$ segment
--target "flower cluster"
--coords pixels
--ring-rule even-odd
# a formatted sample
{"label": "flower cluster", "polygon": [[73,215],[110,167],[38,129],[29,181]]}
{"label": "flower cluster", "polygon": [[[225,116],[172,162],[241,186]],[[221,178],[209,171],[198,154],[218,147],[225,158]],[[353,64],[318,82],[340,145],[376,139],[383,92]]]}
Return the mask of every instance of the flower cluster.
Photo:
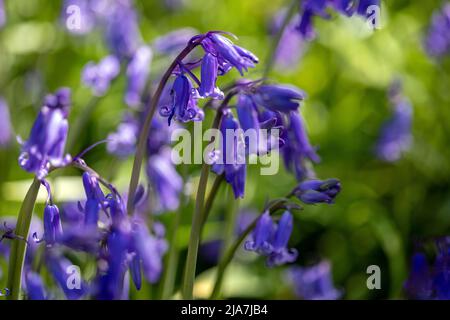
{"label": "flower cluster", "polygon": [[426,50],[430,56],[440,58],[444,57],[450,53],[450,3],[446,3],[443,7],[439,12],[436,12],[433,16],[425,42]]}
{"label": "flower cluster", "polygon": [[[205,53],[200,62],[193,64],[183,64],[180,60],[176,75],[171,92],[172,100],[170,104],[162,107],[160,110],[161,115],[168,118],[170,125],[172,118],[182,122],[203,120],[204,114],[197,104],[198,98],[204,98],[223,99],[224,95],[220,89],[216,87],[217,76],[226,74],[233,68],[237,69],[241,75],[250,68],[254,67],[258,62],[258,58],[251,52],[234,44],[220,32],[210,32],[206,34],[193,37],[190,42],[201,46]],[[201,81],[192,73],[192,69],[201,64]],[[193,86],[192,80],[198,85],[197,89]]]}
{"label": "flower cluster", "polygon": [[[64,219],[62,219],[58,207],[50,201],[46,206],[44,212],[43,230],[44,234],[42,239],[37,239],[37,234],[42,231],[33,231],[33,243],[46,242],[45,257],[46,266],[68,299],[78,299],[87,295],[91,295],[99,299],[118,299],[127,294],[124,279],[125,273],[129,270],[136,287],[139,291],[142,282],[141,272],[150,283],[154,283],[159,280],[162,270],[162,259],[167,249],[167,245],[164,239],[165,232],[162,224],[155,221],[151,229],[147,228],[145,221],[141,216],[128,217],[126,213],[122,199],[112,186],[109,194],[105,195],[100,187],[98,179],[95,175],[85,172],[82,179],[86,195],[86,202],[71,206],[65,206],[63,212]],[[65,248],[86,252],[96,258],[98,267],[97,276],[91,283],[83,282],[78,289],[72,290],[66,286],[68,276],[67,267],[73,264],[63,254]],[[39,280],[38,275],[31,271],[26,273],[27,293],[30,298],[48,298],[48,294],[41,294],[47,291]],[[43,182],[49,192],[50,188],[47,183]],[[141,198],[137,196],[135,201],[139,202]]]}
{"label": "flower cluster", "polygon": [[412,299],[429,299],[450,300],[450,239],[446,238],[437,240],[437,245],[438,253],[434,260],[433,264],[430,264],[426,254],[419,252],[414,254],[412,258],[410,274],[404,286],[407,296]]}

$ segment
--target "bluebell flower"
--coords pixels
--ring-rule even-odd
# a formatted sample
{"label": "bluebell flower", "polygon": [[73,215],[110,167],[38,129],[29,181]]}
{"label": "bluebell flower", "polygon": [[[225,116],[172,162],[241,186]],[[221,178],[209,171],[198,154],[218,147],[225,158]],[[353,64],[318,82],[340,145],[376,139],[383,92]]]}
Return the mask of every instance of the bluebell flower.
{"label": "bluebell flower", "polygon": [[193,87],[191,81],[185,75],[181,74],[175,80],[171,92],[172,100],[172,104],[168,106],[164,106],[160,109],[160,113],[163,117],[167,117],[169,126],[173,118],[182,122],[195,121],[201,121],[204,117],[204,112],[197,105],[197,92]]}
{"label": "bluebell flower", "polygon": [[39,274],[36,273],[32,271],[26,271],[25,274],[25,281],[24,281],[26,293],[28,299],[33,300],[46,300],[47,298],[46,290],[42,279]]}
{"label": "bluebell flower", "polygon": [[153,42],[152,47],[154,50],[156,52],[163,55],[173,54],[177,54],[184,48],[191,38],[197,34],[197,30],[190,28],[183,28],[171,32],[155,39]]}
{"label": "bluebell flower", "polygon": [[106,42],[111,52],[120,59],[130,59],[138,48],[142,41],[138,24],[137,14],[133,6],[132,1],[116,1],[110,5],[112,5],[112,12],[106,18],[105,34]]}
{"label": "bluebell flower", "polygon": [[428,262],[427,257],[422,253],[418,252],[413,255],[411,268],[409,276],[404,286],[405,292],[408,297],[412,299],[439,300],[450,300],[450,237],[445,237],[436,240],[437,253],[433,261]]}
{"label": "bluebell flower", "polygon": [[126,113],[122,121],[118,126],[115,132],[109,134],[107,140],[107,151],[110,153],[115,155],[120,158],[126,158],[134,153],[138,137],[139,129],[139,123],[130,113]]}
{"label": "bluebell flower", "polygon": [[412,119],[413,113],[411,105],[407,99],[396,93],[391,99],[395,109],[391,118],[383,124],[378,142],[376,146],[376,153],[379,159],[388,162],[394,162],[400,160],[404,153],[410,149],[412,144]]}
{"label": "bluebell flower", "polygon": [[11,141],[12,135],[13,135],[11,121],[8,106],[5,100],[0,97],[0,148],[6,147]]}
{"label": "bluebell flower", "polygon": [[70,93],[69,89],[60,89],[53,95],[46,96],[45,104],[42,108],[30,132],[29,140],[23,143],[21,153],[19,157],[19,165],[26,171],[35,173],[38,179],[43,179],[47,174],[51,166],[57,167],[66,165],[71,160],[69,155],[64,155],[64,150],[68,132],[68,123],[67,119],[70,102]]}
{"label": "bluebell flower", "polygon": [[287,211],[285,211],[278,222],[273,238],[272,243],[272,250],[268,257],[267,262],[268,266],[278,266],[287,263],[293,262],[297,259],[298,253],[296,249],[290,249],[287,247],[293,228],[293,217],[291,213]]}
{"label": "bluebell flower", "polygon": [[102,300],[117,300],[121,298],[124,287],[124,275],[127,269],[128,250],[132,241],[131,224],[126,220],[121,220],[121,222],[113,225],[109,233],[107,240],[107,250],[101,257],[101,263],[99,266],[98,276],[96,280],[96,285],[94,291],[96,298]]}
{"label": "bluebell flower", "polygon": [[218,73],[218,62],[217,58],[210,53],[206,53],[202,60],[201,73],[201,83],[198,90],[200,95],[205,98],[209,97],[217,99],[223,99],[224,95],[222,91],[216,86],[216,82]]}
{"label": "bluebell flower", "polygon": [[252,239],[247,241],[245,244],[245,249],[249,251],[254,251],[260,254],[265,255],[269,255],[272,251],[272,246],[271,242],[273,234],[275,227],[274,223],[269,213],[270,212],[264,212],[259,219],[252,233]]}
{"label": "bluebell flower", "polygon": [[258,154],[260,151],[263,152],[267,149],[267,142],[264,147],[264,142],[260,133],[260,123],[258,117],[258,112],[257,107],[254,102],[250,95],[244,94],[240,94],[237,101],[236,110],[240,126],[244,131],[250,130],[252,131],[247,131],[251,134],[255,133],[254,134],[254,141],[251,141],[252,137],[248,136],[245,141],[246,149],[249,154]]}
{"label": "bluebell flower", "polygon": [[309,267],[292,267],[289,272],[289,282],[293,284],[295,293],[300,298],[306,300],[335,300],[341,297],[342,293],[334,287],[332,277],[330,264],[326,260],[316,265]]}
{"label": "bluebell flower", "polygon": [[328,179],[323,181],[321,180],[307,180],[302,182],[294,189],[293,194],[297,197],[303,202],[307,204],[327,203],[329,204],[334,203],[335,198],[341,190],[341,185],[339,180],[335,179]]}
{"label": "bluebell flower", "polygon": [[450,3],[446,3],[440,11],[436,11],[433,15],[425,41],[425,45],[427,52],[430,56],[438,58],[442,58],[450,54]]}
{"label": "bluebell flower", "polygon": [[432,279],[431,268],[428,263],[427,258],[423,253],[415,253],[412,258],[411,268],[409,276],[407,280],[404,285],[404,288],[409,298],[416,299],[428,299],[432,296],[433,284]]}
{"label": "bluebell flower", "polygon": [[108,90],[110,86],[112,80],[116,78],[120,71],[120,62],[115,56],[111,55],[105,57],[97,64],[90,62],[84,67],[82,74],[82,80],[85,85],[91,89],[94,95],[99,96],[103,96]]}
{"label": "bluebell flower", "polygon": [[44,212],[44,238],[47,245],[52,245],[62,237],[63,231],[58,207],[55,205],[46,205]]}
{"label": "bluebell flower", "polygon": [[168,244],[164,238],[164,229],[162,225],[156,222],[153,228],[154,234],[150,233],[148,229],[142,221],[139,221],[133,225],[133,235],[134,247],[139,258],[142,262],[142,268],[145,278],[151,283],[155,283],[159,280],[163,270],[163,258],[168,248]]}
{"label": "bluebell flower", "polygon": [[98,254],[100,246],[100,242],[103,236],[101,232],[94,223],[85,224],[85,220],[91,220],[86,218],[86,204],[83,208],[81,202],[76,203],[74,202],[64,204],[61,208],[60,215],[64,232],[59,238],[57,242],[59,244],[74,250],[86,252],[94,254]]}
{"label": "bluebell flower", "polygon": [[304,100],[305,96],[304,92],[295,87],[291,86],[283,85],[262,85],[257,88],[253,98],[256,103],[270,110],[275,111],[286,113],[297,110],[300,105],[300,101]]}
{"label": "bluebell flower", "polygon": [[83,184],[85,191],[87,200],[86,201],[84,210],[85,212],[85,226],[96,226],[99,218],[99,214],[100,210],[104,207],[105,197],[99,185],[98,179],[94,176],[86,172],[83,175]]}
{"label": "bluebell flower", "polygon": [[437,299],[442,300],[450,300],[450,239],[446,238],[438,242],[438,253],[434,265],[434,269],[433,286],[435,294]]}
{"label": "bluebell flower", "polygon": [[89,292],[88,286],[81,278],[81,273],[80,278],[76,279],[78,275],[74,275],[74,280],[79,281],[79,283],[73,283],[73,285],[69,286],[69,278],[73,274],[67,271],[70,271],[70,267],[74,265],[70,260],[59,254],[51,251],[47,251],[45,257],[46,265],[49,271],[52,275],[55,280],[64,293],[67,299],[74,300],[80,299]]}
{"label": "bluebell flower", "polygon": [[240,94],[237,101],[236,110],[241,128],[244,130],[254,129],[259,131],[260,127],[258,116],[258,112],[257,107],[254,102],[251,96],[244,94]]}
{"label": "bluebell flower", "polygon": [[0,28],[4,26],[6,23],[6,15],[5,8],[3,0],[0,0]]}
{"label": "bluebell flower", "polygon": [[328,4],[329,0],[307,0],[302,3],[302,11],[300,21],[297,27],[297,29],[300,33],[305,39],[310,40],[315,37],[315,32],[313,24],[313,20],[314,16],[328,17],[328,13],[326,11]]}
{"label": "bluebell flower", "polygon": [[245,189],[246,172],[245,153],[245,143],[242,134],[239,134],[240,127],[238,122],[234,117],[230,110],[225,110],[221,122],[219,130],[220,129],[223,139],[218,156],[212,167],[212,171],[219,175],[224,174],[226,180],[232,187],[236,199],[237,198],[243,198]]}
{"label": "bluebell flower", "polygon": [[284,142],[284,144],[281,150],[285,165],[287,169],[295,174],[297,179],[300,180],[313,175],[312,171],[307,165],[306,161],[308,160],[315,163],[320,162],[320,158],[317,154],[315,148],[310,143],[302,117],[299,112],[291,112],[289,115],[289,123],[285,125],[285,130],[282,131],[281,138]]}
{"label": "bluebell flower", "polygon": [[153,195],[152,200],[152,209],[157,212],[172,211],[178,209],[180,202],[180,197],[183,187],[183,183],[182,179],[171,160],[171,152],[170,147],[166,149],[162,150],[157,154],[152,155],[148,158],[147,169],[147,174]]}
{"label": "bluebell flower", "polygon": [[210,53],[218,59],[219,70],[219,74],[224,74],[229,71],[234,66],[242,76],[244,71],[248,71],[248,68],[253,68],[259,61],[255,55],[249,51],[243,48],[233,44],[230,40],[217,32],[209,32],[201,43],[206,53]]}
{"label": "bluebell flower", "polygon": [[274,222],[268,211],[263,213],[259,219],[254,230],[253,229],[251,240],[247,240],[245,243],[244,248],[249,251],[254,251],[262,255],[267,257],[266,263],[268,267],[272,267],[293,262],[297,259],[298,254],[296,249],[289,249],[287,245],[293,229],[293,218],[291,212],[285,211],[279,220],[278,224]]}
{"label": "bluebell flower", "polygon": [[126,73],[127,77],[127,87],[125,95],[125,101],[128,106],[134,107],[138,107],[141,103],[141,97],[147,81],[150,71],[150,67],[152,56],[152,52],[149,46],[142,46],[135,52],[131,60],[128,65]]}

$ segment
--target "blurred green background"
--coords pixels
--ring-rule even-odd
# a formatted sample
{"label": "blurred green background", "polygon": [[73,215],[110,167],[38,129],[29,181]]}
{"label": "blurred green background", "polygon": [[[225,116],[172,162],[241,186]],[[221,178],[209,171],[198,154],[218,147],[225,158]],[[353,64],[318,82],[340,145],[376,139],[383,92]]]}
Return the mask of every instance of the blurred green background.
{"label": "blurred green background", "polygon": [[[432,12],[442,6],[442,1],[397,1],[383,1],[382,28],[374,32],[364,31],[362,19],[336,16],[331,20],[316,19],[318,38],[306,46],[304,55],[295,69],[270,74],[274,81],[294,84],[307,92],[308,98],[302,108],[307,124],[312,144],[318,146],[322,162],[315,166],[318,177],[341,179],[343,188],[334,205],[309,206],[295,215],[296,225],[291,242],[299,251],[299,264],[306,265],[327,259],[331,262],[336,287],[343,289],[346,299],[402,298],[402,284],[408,275],[410,256],[417,241],[433,236],[450,235],[450,229],[450,61],[434,62],[425,54],[422,43]],[[44,95],[62,86],[73,89],[73,106],[70,117],[71,123],[82,115],[91,97],[91,92],[80,83],[81,70],[88,61],[97,61],[108,53],[100,32],[94,32],[85,36],[75,36],[68,33],[59,21],[61,2],[52,0],[7,0],[8,23],[0,32],[0,94],[9,104],[15,133],[26,139]],[[146,42],[181,27],[194,27],[200,32],[211,30],[227,30],[239,36],[238,44],[254,52],[261,59],[260,64],[245,77],[255,79],[261,76],[271,41],[268,31],[268,24],[275,13],[288,2],[279,0],[223,0],[217,1],[185,0],[182,8],[170,11],[161,0],[142,1],[136,1],[142,34]],[[381,125],[392,113],[386,95],[388,86],[395,79],[403,80],[404,93],[410,100],[414,109],[413,147],[398,163],[387,164],[375,159],[374,148]],[[294,298],[290,285],[285,280],[285,267],[267,270],[262,259],[240,253],[227,274],[224,287],[226,297],[241,297],[287,299]],[[74,150],[78,151],[104,138],[116,128],[126,107],[123,100],[125,81],[122,75],[94,110],[85,129],[75,140]],[[32,177],[17,166],[19,146],[14,144],[10,148],[0,151],[0,216],[15,216]],[[295,178],[282,169],[277,176],[259,176],[259,168],[252,166],[249,171],[245,197],[240,207],[260,210],[267,199],[284,196],[295,184]],[[115,182],[121,190],[125,190],[129,177],[132,160],[118,161],[100,146],[87,155],[86,161],[100,173]],[[84,195],[78,171],[68,169],[50,181],[55,184],[56,203],[79,199]],[[220,238],[224,229],[220,218],[225,210],[226,196],[222,189],[206,229],[205,240]],[[191,220],[192,200],[181,207],[182,227],[176,236],[181,255],[178,261],[180,279]],[[382,273],[382,290],[368,290],[366,286],[366,267],[374,264],[380,266]],[[211,285],[213,270],[202,261],[196,291],[199,296],[206,295]],[[152,66],[152,77],[156,78],[170,60],[156,56]],[[146,287],[140,293],[132,292],[134,298],[149,299],[151,288]],[[198,166],[186,168],[195,183],[199,173]],[[35,212],[41,216],[45,198],[43,193]],[[167,213],[160,217],[168,226],[175,213]],[[7,269],[3,260],[0,284],[4,286]]]}

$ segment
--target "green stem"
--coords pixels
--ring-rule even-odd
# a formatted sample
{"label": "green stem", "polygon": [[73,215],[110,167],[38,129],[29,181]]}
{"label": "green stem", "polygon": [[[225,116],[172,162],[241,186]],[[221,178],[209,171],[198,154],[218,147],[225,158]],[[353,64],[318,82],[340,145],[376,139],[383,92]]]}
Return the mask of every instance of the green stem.
{"label": "green stem", "polygon": [[[234,194],[232,190],[228,189],[227,204],[228,208],[227,209],[227,220],[225,230],[221,255],[221,260],[231,260],[228,256],[229,254],[228,250],[230,250],[234,236],[235,229],[236,223],[236,214],[238,210],[239,204],[239,199],[234,199]],[[223,280],[225,273],[225,269],[217,271],[220,272],[220,283],[217,287],[215,295],[219,296],[218,295],[221,289],[221,284]],[[239,247],[236,247],[235,251]]]}
{"label": "green stem", "polygon": [[227,220],[225,228],[223,247],[222,251],[222,255],[224,255],[231,245],[234,237],[236,222],[236,215],[238,211],[239,205],[239,198],[235,199],[233,191],[229,187],[227,198]]}
{"label": "green stem", "polygon": [[209,194],[206,201],[205,206],[202,213],[202,217],[201,226],[202,224],[201,230],[203,230],[204,225],[208,217],[215,199],[222,182],[224,181],[224,174],[216,176],[216,177],[214,181]]}
{"label": "green stem", "polygon": [[263,78],[267,78],[269,75],[274,65],[275,61],[275,57],[279,44],[284,32],[295,12],[296,7],[299,6],[299,0],[292,0],[286,12],[284,19],[280,28],[274,38],[267,56],[266,61],[265,68],[263,74]]}
{"label": "green stem", "polygon": [[[184,276],[182,292],[183,298],[188,299],[193,299],[193,290],[195,277],[197,257],[201,234],[202,224],[203,220],[204,202],[209,173],[210,169],[210,165],[204,162],[202,166],[199,184],[198,186],[197,195],[191,230]],[[225,109],[232,98],[237,93],[233,91],[228,94],[217,111],[212,127],[212,129],[218,129],[223,115],[223,109]]]}
{"label": "green stem", "polygon": [[182,293],[184,299],[193,299],[193,291],[198,251],[200,236],[202,212],[210,167],[208,163],[203,163],[201,173],[197,194],[192,224],[188,249]]}
{"label": "green stem", "polygon": [[189,43],[185,49],[176,57],[163,76],[154,95],[151,100],[143,126],[140,132],[135,155],[128,192],[127,211],[129,215],[133,215],[134,205],[134,196],[136,192],[139,181],[139,178],[143,160],[145,154],[147,142],[152,120],[159,102],[163,90],[173,71],[178,65],[199,43],[198,40]]}
{"label": "green stem", "polygon": [[12,240],[11,251],[9,259],[9,266],[7,286],[11,293],[8,299],[15,300],[19,300],[21,287],[22,273],[23,268],[28,236],[30,226],[34,208],[41,182],[35,177],[25,197],[20,210],[15,230],[15,234],[19,237]]}

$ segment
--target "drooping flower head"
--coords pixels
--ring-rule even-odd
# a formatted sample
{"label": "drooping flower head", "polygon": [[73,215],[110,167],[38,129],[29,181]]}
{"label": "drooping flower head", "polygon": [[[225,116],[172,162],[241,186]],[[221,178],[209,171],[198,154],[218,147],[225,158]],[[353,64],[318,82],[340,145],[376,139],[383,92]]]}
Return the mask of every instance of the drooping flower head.
{"label": "drooping flower head", "polygon": [[321,180],[307,180],[302,182],[294,189],[293,194],[303,202],[307,204],[327,203],[330,204],[334,203],[335,198],[341,190],[341,185],[339,180],[335,179],[328,179],[323,181]]}
{"label": "drooping flower head", "polygon": [[99,96],[103,96],[108,90],[110,86],[112,80],[116,78],[120,71],[120,62],[114,55],[110,55],[102,59],[98,64],[90,62],[84,67],[82,74],[82,80],[85,85],[91,89],[94,95]]}
{"label": "drooping flower head", "polygon": [[54,95],[48,95],[45,99],[44,105],[41,110],[31,130],[29,138],[22,146],[22,151],[19,157],[19,165],[26,171],[35,173],[38,179],[43,179],[47,174],[51,166],[62,166],[70,161],[70,156],[64,154],[64,150],[68,132],[68,123],[67,119],[70,105],[70,89],[59,89]]}
{"label": "drooping flower head", "polygon": [[44,238],[47,245],[53,245],[56,241],[60,240],[63,234],[63,231],[58,207],[55,205],[47,204],[44,210]]}
{"label": "drooping flower head", "polygon": [[295,174],[298,180],[300,180],[309,177],[313,174],[310,168],[308,168],[306,161],[308,160],[316,163],[320,162],[320,158],[317,154],[315,148],[310,143],[302,117],[299,112],[292,111],[289,114],[287,123],[281,137],[285,143],[281,150],[285,165],[287,169]]}
{"label": "drooping flower head", "polygon": [[12,133],[12,128],[8,106],[3,98],[0,97],[0,148],[6,147],[10,142],[13,134]]}
{"label": "drooping flower head", "polygon": [[142,264],[143,273],[146,279],[151,283],[155,283],[159,280],[163,270],[163,258],[168,248],[167,242],[164,238],[165,234],[165,230],[163,224],[156,223],[153,227],[153,233],[150,232],[143,222],[134,223],[133,237],[135,254]]}
{"label": "drooping flower head", "polygon": [[341,298],[342,293],[334,287],[333,282],[330,263],[326,261],[324,261],[316,265],[309,267],[294,267],[290,269],[288,277],[291,284],[293,284],[295,293],[299,298],[306,300],[335,300]]}
{"label": "drooping flower head", "polygon": [[441,10],[434,13],[431,22],[425,42],[425,46],[428,54],[433,57],[442,58],[450,54],[450,3],[446,3]]}
{"label": "drooping flower head", "polygon": [[246,241],[244,248],[249,251],[254,251],[259,254],[267,257],[267,266],[271,267],[293,262],[297,259],[298,253],[296,249],[288,249],[288,242],[292,232],[293,226],[293,218],[291,212],[285,211],[279,220],[278,224],[274,222],[268,211],[263,213],[259,219],[253,232],[251,240]]}
{"label": "drooping flower head", "polygon": [[257,57],[251,52],[243,48],[236,45],[230,40],[218,32],[208,32],[202,42],[202,46],[206,53],[209,53],[217,59],[217,63],[219,70],[219,74],[224,74],[232,68],[236,68],[243,77],[244,71],[248,71],[248,68],[253,68],[259,61]]}
{"label": "drooping flower head", "polygon": [[[174,69],[175,79],[171,91],[172,101],[170,105],[163,105],[160,109],[160,114],[169,119],[169,125],[172,119],[177,119],[182,122],[193,121],[201,121],[203,118],[203,111],[198,108],[196,99],[203,98],[224,99],[224,95],[220,89],[216,86],[217,76],[226,74],[233,68],[237,69],[241,75],[250,68],[254,67],[258,60],[254,54],[247,50],[234,44],[229,39],[225,37],[223,32],[212,31],[205,34],[194,36],[189,42],[190,45],[201,46],[205,53],[202,59],[193,63],[185,64],[181,61],[178,62],[178,68]],[[197,79],[192,70],[201,65],[201,79]],[[193,87],[192,80],[197,86]]]}
{"label": "drooping flower head", "polygon": [[85,226],[97,226],[100,210],[104,207],[104,203],[106,199],[104,194],[99,185],[98,179],[94,176],[86,172],[83,175],[83,184],[85,191],[87,200],[86,200],[84,212],[85,212]]}
{"label": "drooping flower head", "polygon": [[164,106],[160,109],[160,113],[163,117],[167,117],[169,126],[173,118],[182,122],[195,121],[201,121],[204,117],[204,113],[197,105],[198,96],[196,90],[193,88],[191,80],[181,73],[175,80],[171,92],[172,100],[172,104],[168,106]]}
{"label": "drooping flower head", "polygon": [[292,111],[296,111],[300,105],[300,101],[305,100],[305,95],[302,91],[295,87],[286,85],[262,85],[257,88],[256,92],[253,96],[255,102],[263,107],[273,111],[277,111],[285,113]]}
{"label": "drooping flower head", "polygon": [[230,110],[225,110],[220,126],[221,137],[223,137],[217,159],[212,166],[212,171],[219,175],[224,174],[226,181],[232,186],[235,198],[243,198],[245,189],[246,172],[245,153],[245,144],[243,140],[242,132],[239,131],[240,127],[238,122],[234,117]]}

